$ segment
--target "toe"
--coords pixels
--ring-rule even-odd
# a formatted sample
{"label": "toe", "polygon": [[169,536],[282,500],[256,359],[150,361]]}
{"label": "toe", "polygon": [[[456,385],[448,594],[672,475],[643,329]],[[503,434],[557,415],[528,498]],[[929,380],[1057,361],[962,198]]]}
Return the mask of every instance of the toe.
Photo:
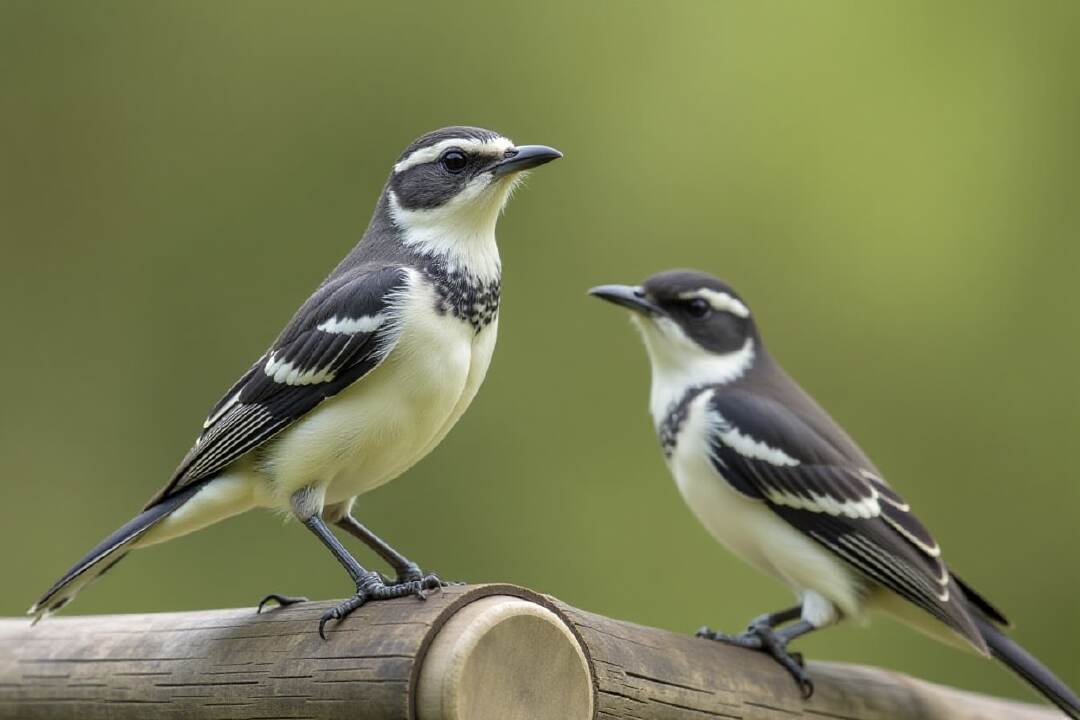
{"label": "toe", "polygon": [[320,619],[319,626],[319,634],[325,640],[326,639],[325,627],[330,620],[342,620],[355,610],[360,607],[369,599],[373,597],[363,590],[358,590],[357,594],[345,601],[323,613]]}
{"label": "toe", "polygon": [[448,585],[448,583],[444,583],[436,574],[429,574],[422,579],[420,586],[422,591],[438,592],[444,587]]}
{"label": "toe", "polygon": [[262,598],[257,607],[257,614],[261,614],[269,603],[275,603],[280,607],[284,608],[294,604],[308,602],[308,598],[301,596],[286,596],[275,593],[271,593]]}

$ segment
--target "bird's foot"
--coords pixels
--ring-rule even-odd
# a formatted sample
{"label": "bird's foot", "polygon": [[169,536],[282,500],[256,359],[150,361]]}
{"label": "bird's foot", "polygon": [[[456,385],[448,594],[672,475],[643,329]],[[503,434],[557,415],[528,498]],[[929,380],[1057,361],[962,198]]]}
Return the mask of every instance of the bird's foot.
{"label": "bird's foot", "polygon": [[798,684],[805,700],[813,696],[814,688],[813,682],[805,670],[805,662],[801,653],[787,651],[788,639],[767,624],[755,622],[741,635],[730,635],[714,631],[704,626],[694,634],[699,637],[717,641],[736,646],[763,652],[768,654],[790,673]]}
{"label": "bird's foot", "polygon": [[261,613],[269,603],[274,603],[283,608],[292,605],[309,601],[308,598],[301,596],[288,596],[275,593],[272,593],[265,596],[259,603],[257,609],[257,615]]}
{"label": "bird's foot", "polygon": [[387,600],[411,595],[421,600],[425,600],[430,592],[438,590],[442,586],[438,579],[431,575],[424,576],[419,579],[391,584],[387,584],[379,573],[370,572],[363,575],[357,582],[355,595],[327,611],[321,617],[319,623],[319,634],[326,641],[325,625],[332,620],[341,621],[355,610],[369,601]]}
{"label": "bird's foot", "polygon": [[410,562],[406,566],[398,570],[396,578],[392,579],[384,575],[380,574],[384,584],[388,586],[394,586],[417,582],[422,582],[425,586],[434,587],[446,587],[466,584],[462,582],[444,581],[435,573],[424,573],[416,563]]}

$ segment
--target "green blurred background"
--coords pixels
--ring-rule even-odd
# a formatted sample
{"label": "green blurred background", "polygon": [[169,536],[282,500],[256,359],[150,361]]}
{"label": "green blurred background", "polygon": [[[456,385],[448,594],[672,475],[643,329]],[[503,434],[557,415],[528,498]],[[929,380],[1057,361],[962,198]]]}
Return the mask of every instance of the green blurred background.
{"label": "green blurred background", "polygon": [[[583,295],[593,283],[636,281],[661,268],[693,265],[727,277],[751,301],[773,352],[855,435],[938,534],[952,565],[1014,617],[1017,637],[1076,687],[1080,684],[1077,442],[1080,351],[1077,293],[1080,156],[1080,6],[1074,2],[835,2],[507,3],[43,2],[0,2],[0,309],[5,408],[0,417],[0,543],[5,581],[0,614],[20,614],[73,560],[135,512],[185,453],[208,409],[361,234],[392,162],[411,138],[457,122],[492,127],[521,142],[557,145],[567,158],[535,173],[500,223],[505,292],[499,346],[488,381],[465,419],[442,446],[406,477],[361,499],[358,515],[429,569],[451,578],[522,583],[600,613],[688,633],[704,622],[731,629],[790,600],[788,591],[727,555],[689,515],[664,467],[646,414],[647,361],[623,314]],[[264,512],[252,514],[135,556],[78,600],[74,613],[132,612],[250,605],[268,590],[337,598],[350,590],[342,571],[302,528]],[[843,626],[801,643],[812,657],[876,663],[982,691],[1028,696],[1004,671],[880,619],[869,630]]]}

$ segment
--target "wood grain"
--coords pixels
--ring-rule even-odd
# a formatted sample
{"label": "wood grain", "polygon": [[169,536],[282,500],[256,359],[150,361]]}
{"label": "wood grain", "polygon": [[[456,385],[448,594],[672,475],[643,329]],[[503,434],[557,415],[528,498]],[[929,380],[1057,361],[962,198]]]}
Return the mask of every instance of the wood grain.
{"label": "wood grain", "polygon": [[793,680],[765,655],[709,641],[615,620],[560,604],[561,609],[578,631],[590,653],[598,690],[597,717],[603,720],[703,720],[709,718],[739,718],[747,720],[789,720],[793,718],[857,720],[1058,720],[1063,716],[1054,709],[1003,700],[944,687],[885,670],[855,665],[812,662],[807,665],[817,688],[812,698],[804,702]]}
{"label": "wood grain", "polygon": [[[713,718],[837,718],[851,720],[948,720],[1060,718],[1055,710],[965,693],[882,670],[857,666],[810,663],[818,692],[804,703],[790,678],[769,659],[752,652],[595,615],[512,585],[450,587],[422,602],[412,598],[368,604],[332,630],[326,643],[317,635],[317,617],[330,603],[311,603],[257,615],[250,609],[158,614],[52,618],[31,629],[25,619],[0,619],[0,719],[37,720],[52,719],[315,720],[350,718],[373,720],[474,720],[522,718],[572,718],[591,711],[598,720],[699,720]],[[416,700],[427,685],[428,705]]]}

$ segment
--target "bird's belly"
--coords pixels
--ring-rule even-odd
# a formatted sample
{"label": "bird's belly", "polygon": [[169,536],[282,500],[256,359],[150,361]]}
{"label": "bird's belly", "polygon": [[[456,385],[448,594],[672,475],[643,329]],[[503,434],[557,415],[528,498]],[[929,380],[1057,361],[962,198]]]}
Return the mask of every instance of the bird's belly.
{"label": "bird's belly", "polygon": [[[323,484],[326,489],[325,504],[338,503],[379,486],[401,474],[432,450],[464,411],[483,378],[493,349],[494,327],[489,325],[478,337],[471,326],[452,316],[406,310],[403,331],[390,355],[376,369],[338,395],[330,399],[290,429],[274,450],[274,483],[280,502],[304,486]],[[477,338],[489,336],[492,342],[476,342]]]}
{"label": "bird's belly", "polygon": [[779,574],[766,554],[763,540],[776,528],[770,513],[759,501],[747,497],[732,488],[729,483],[703,462],[699,463],[693,458],[679,457],[690,453],[675,453],[669,463],[681,495],[693,514],[712,536],[737,556],[764,572],[774,575]]}
{"label": "bird's belly", "polygon": [[704,409],[707,398],[692,404],[668,464],[682,496],[693,513],[712,536],[736,555],[761,571],[778,578],[802,596],[811,591],[822,595],[848,615],[858,614],[860,607],[859,584],[851,570],[833,554],[786,522],[766,506],[764,502],[741,493],[717,472],[709,459],[708,437]]}

